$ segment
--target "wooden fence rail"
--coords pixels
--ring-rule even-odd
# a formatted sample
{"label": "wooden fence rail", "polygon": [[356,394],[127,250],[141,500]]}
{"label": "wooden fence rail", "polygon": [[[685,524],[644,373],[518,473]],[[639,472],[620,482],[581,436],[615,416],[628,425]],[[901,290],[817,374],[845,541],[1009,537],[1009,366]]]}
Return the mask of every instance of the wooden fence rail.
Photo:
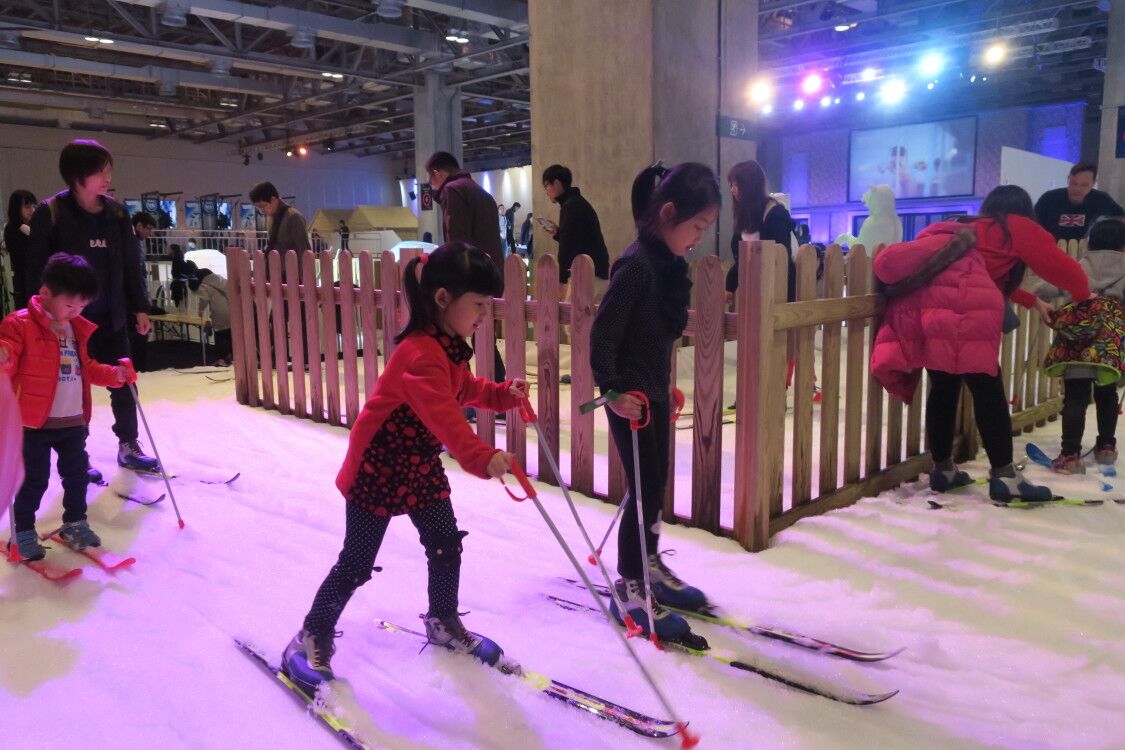
{"label": "wooden fence rail", "polygon": [[[672,480],[665,501],[664,519],[735,537],[747,550],[765,549],[771,535],[802,517],[843,506],[912,478],[929,467],[923,439],[924,386],[908,406],[889,398],[868,374],[869,349],[884,302],[872,292],[871,259],[861,245],[846,254],[831,245],[820,259],[810,245],[797,251],[797,301],[787,303],[785,251],[772,243],[744,243],[734,313],[726,310],[723,266],[712,256],[693,264],[696,303],[685,331],[692,348],[689,411],[692,419],[690,513],[677,513]],[[346,427],[354,423],[408,315],[401,288],[401,270],[412,255],[338,254],[338,285],[328,256],[315,256],[229,249],[228,254],[236,392],[239,402]],[[534,355],[534,399],[545,441],[535,446],[539,481],[557,483],[547,464],[549,454],[565,473],[572,490],[618,502],[625,488],[624,471],[611,439],[600,462],[595,414],[580,414],[578,406],[596,395],[590,364],[590,332],[594,317],[592,261],[580,255],[572,266],[569,300],[561,300],[555,257],[545,254],[529,270],[519,256],[506,259],[504,292],[476,333],[474,371],[491,378],[498,327],[502,332],[502,352],[509,376],[527,373],[528,355]],[[1023,313],[1021,329],[1005,338],[1001,358],[1005,381],[1012,396],[1017,430],[1041,423],[1059,410],[1058,389],[1035,366],[1050,343],[1037,318]],[[734,444],[724,446],[723,413],[727,341],[736,347]],[[526,465],[531,434],[513,410],[504,419],[504,446]],[[565,327],[570,345],[569,408],[564,420],[560,387],[561,333]],[[496,444],[496,421],[492,413],[479,411],[476,431],[485,442]],[[963,452],[976,452],[970,415],[957,442]],[[733,464],[733,492],[724,493],[723,468]],[[789,356],[794,358],[792,388],[786,385]],[[676,441],[670,440],[670,466],[676,466]]]}

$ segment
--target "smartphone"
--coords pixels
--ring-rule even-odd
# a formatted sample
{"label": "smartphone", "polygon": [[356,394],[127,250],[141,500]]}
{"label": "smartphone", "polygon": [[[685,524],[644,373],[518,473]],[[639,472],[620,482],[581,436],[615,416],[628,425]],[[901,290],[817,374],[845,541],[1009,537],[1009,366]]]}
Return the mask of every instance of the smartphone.
{"label": "smartphone", "polygon": [[536,221],[547,231],[552,231],[556,226],[553,222],[548,219],[541,217],[536,217]]}

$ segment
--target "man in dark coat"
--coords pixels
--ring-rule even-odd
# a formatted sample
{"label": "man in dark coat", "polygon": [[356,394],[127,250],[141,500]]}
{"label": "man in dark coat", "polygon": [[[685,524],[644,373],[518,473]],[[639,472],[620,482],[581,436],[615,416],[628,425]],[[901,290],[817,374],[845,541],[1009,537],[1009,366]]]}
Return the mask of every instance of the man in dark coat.
{"label": "man in dark coat", "polygon": [[504,255],[500,240],[498,205],[494,198],[474,181],[469,173],[461,168],[457,159],[451,153],[439,151],[432,155],[426,163],[426,173],[436,199],[443,211],[444,242],[461,241],[472,244],[488,253],[503,273]]}
{"label": "man in dark coat", "polygon": [[560,206],[559,222],[557,226],[552,225],[548,231],[558,244],[559,281],[563,288],[563,296],[568,299],[570,270],[574,258],[581,254],[589,255],[593,261],[595,274],[594,289],[594,302],[599,301],[609,279],[609,257],[596,211],[572,183],[572,173],[567,167],[556,164],[544,169],[542,181],[546,196]]}
{"label": "man in dark coat", "polygon": [[[456,157],[447,152],[439,151],[430,156],[425,165],[427,178],[437,201],[443,210],[444,242],[456,241],[467,242],[485,251],[492,258],[503,278],[504,268],[504,253],[501,243],[498,207],[494,198],[474,181],[469,173],[462,169]],[[497,349],[494,356],[495,378],[499,383],[505,379],[505,367]]]}
{"label": "man in dark coat", "polygon": [[1038,222],[1058,240],[1083,239],[1095,221],[1102,216],[1117,217],[1124,215],[1123,208],[1108,194],[1094,188],[1098,170],[1093,163],[1080,163],[1071,167],[1066,188],[1058,188],[1045,192],[1036,203],[1035,209]]}

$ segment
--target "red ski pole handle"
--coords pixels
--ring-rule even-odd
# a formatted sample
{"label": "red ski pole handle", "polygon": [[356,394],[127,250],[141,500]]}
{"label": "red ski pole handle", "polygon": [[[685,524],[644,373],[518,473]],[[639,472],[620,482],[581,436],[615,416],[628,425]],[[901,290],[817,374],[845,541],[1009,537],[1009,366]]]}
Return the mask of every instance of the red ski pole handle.
{"label": "red ski pole handle", "polygon": [[676,422],[680,416],[685,406],[686,400],[683,391],[677,387],[672,389],[672,399],[673,407],[670,419],[672,423]]}
{"label": "red ski pole handle", "polygon": [[519,415],[524,422],[530,424],[537,422],[537,414],[532,406],[529,398],[526,395],[522,400],[519,406]]}
{"label": "red ski pole handle", "polygon": [[651,406],[648,398],[642,391],[628,391],[627,394],[641,400],[644,412],[644,422],[634,420],[630,420],[630,426],[632,430],[636,431],[648,426],[651,419]]}
{"label": "red ski pole handle", "polygon": [[518,496],[509,489],[502,476],[499,478],[507,493],[515,502],[523,502],[524,500],[537,498],[537,494],[534,488],[530,483],[527,476],[519,462],[514,460],[511,465],[510,470],[517,480],[525,493],[523,497]]}

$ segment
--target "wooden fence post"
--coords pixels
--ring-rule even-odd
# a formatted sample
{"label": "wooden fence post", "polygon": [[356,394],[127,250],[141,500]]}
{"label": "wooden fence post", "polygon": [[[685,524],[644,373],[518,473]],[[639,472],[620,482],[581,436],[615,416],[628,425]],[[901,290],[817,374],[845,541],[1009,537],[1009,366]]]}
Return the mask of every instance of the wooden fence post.
{"label": "wooden fence post", "polygon": [[[841,322],[830,322],[823,325],[822,345],[820,442],[819,447],[820,459],[818,493],[822,495],[837,489],[839,470],[839,410],[841,354]],[[826,249],[823,260],[824,299],[838,299],[842,296],[844,281],[844,259],[839,246],[834,244]]]}
{"label": "wooden fence post", "polygon": [[360,285],[360,304],[361,326],[363,341],[364,375],[364,385],[363,396],[365,400],[372,393],[379,373],[378,358],[379,342],[377,324],[377,300],[374,276],[374,261],[370,252],[362,251],[359,257]]}
{"label": "wooden fence post", "polygon": [[254,252],[253,272],[254,294],[258,340],[258,358],[262,379],[262,405],[266,408],[274,408],[274,398],[273,369],[271,362],[272,349],[270,339],[271,316],[267,298],[267,278],[266,257],[259,249]]}
{"label": "wooden fence post", "polygon": [[722,422],[724,370],[725,278],[720,259],[709,255],[696,264],[693,290],[696,294],[694,349],[694,370],[693,397],[691,406],[693,425],[692,524],[717,534],[720,528],[722,467]]}
{"label": "wooden fence post", "polygon": [[[808,504],[812,497],[812,451],[814,388],[814,346],[815,326],[805,326],[793,329],[795,366],[793,383],[792,486],[792,506],[797,507]],[[805,244],[796,252],[796,301],[810,301],[816,299],[816,273],[818,262],[815,249]]]}
{"label": "wooden fence post", "polygon": [[[495,354],[496,348],[494,303],[491,299],[486,306],[484,317],[474,334],[473,342],[476,376],[494,382],[496,375]],[[495,446],[495,413],[486,409],[476,409],[476,429],[478,437],[488,445]]]}
{"label": "wooden fence post", "polygon": [[320,316],[321,312],[320,298],[317,290],[315,254],[310,253],[301,253],[299,260],[302,270],[300,291],[304,304],[305,329],[309,375],[310,415],[315,422],[325,422],[324,395],[324,383],[322,357]]}
{"label": "wooden fence post", "polygon": [[[847,320],[847,344],[844,443],[844,483],[849,484],[858,482],[862,476],[861,467],[862,423],[864,386],[868,368],[865,345],[867,318],[858,317]],[[846,258],[847,292],[848,297],[867,295],[869,287],[869,265],[866,252],[861,244],[851,247]]]}
{"label": "wooden fence post", "polygon": [[[527,323],[526,310],[527,288],[527,275],[524,260],[516,255],[510,255],[505,262],[505,284],[504,288],[505,302],[504,318],[505,324],[505,361],[507,369],[518,377],[524,377],[526,373],[526,341]],[[506,450],[514,454],[521,465],[526,466],[526,442],[527,428],[516,410],[510,410],[507,415],[505,428]]]}
{"label": "wooden fence post", "polygon": [[305,417],[308,413],[306,401],[306,352],[303,344],[305,340],[305,330],[303,308],[300,302],[300,270],[297,252],[290,250],[285,253],[284,261],[286,278],[285,291],[286,306],[288,310],[289,335],[288,340],[289,350],[292,354],[293,395],[294,413],[299,417]]}
{"label": "wooden fence post", "polygon": [[570,295],[571,398],[571,443],[570,447],[571,469],[570,485],[574,491],[587,495],[593,495],[595,424],[593,413],[582,414],[578,409],[582,404],[594,398],[594,385],[590,362],[590,334],[593,318],[593,299],[594,269],[592,259],[583,253],[573,260],[570,271]]}
{"label": "wooden fence post", "polygon": [[344,377],[344,409],[346,424],[353,425],[359,413],[359,393],[358,356],[355,314],[356,305],[352,257],[350,251],[345,250],[340,252],[337,258],[340,280],[340,311]]}
{"label": "wooden fence post", "polygon": [[553,255],[545,254],[538,259],[536,272],[537,294],[536,328],[537,334],[538,406],[539,425],[549,445],[538,444],[538,480],[554,485],[557,481],[548,469],[547,454],[549,449],[557,465],[559,453],[559,285],[557,261]]}
{"label": "wooden fence post", "polygon": [[237,280],[235,284],[237,303],[233,316],[241,319],[239,336],[234,351],[235,357],[240,360],[245,376],[245,400],[240,399],[241,403],[258,406],[260,402],[260,381],[257,355],[258,349],[255,335],[252,278],[250,266],[250,252],[240,249],[234,256]]}
{"label": "wooden fence post", "polygon": [[394,340],[400,328],[398,313],[398,294],[401,287],[401,276],[398,264],[390,251],[384,251],[381,257],[381,279],[382,297],[380,303],[383,325],[383,346],[384,366],[389,359],[396,345]]}
{"label": "wooden fence post", "polygon": [[332,268],[332,257],[323,253],[320,257],[320,277],[319,296],[321,301],[322,347],[324,357],[326,396],[329,423],[336,426],[341,424],[341,413],[339,360],[336,329],[337,307]]}

